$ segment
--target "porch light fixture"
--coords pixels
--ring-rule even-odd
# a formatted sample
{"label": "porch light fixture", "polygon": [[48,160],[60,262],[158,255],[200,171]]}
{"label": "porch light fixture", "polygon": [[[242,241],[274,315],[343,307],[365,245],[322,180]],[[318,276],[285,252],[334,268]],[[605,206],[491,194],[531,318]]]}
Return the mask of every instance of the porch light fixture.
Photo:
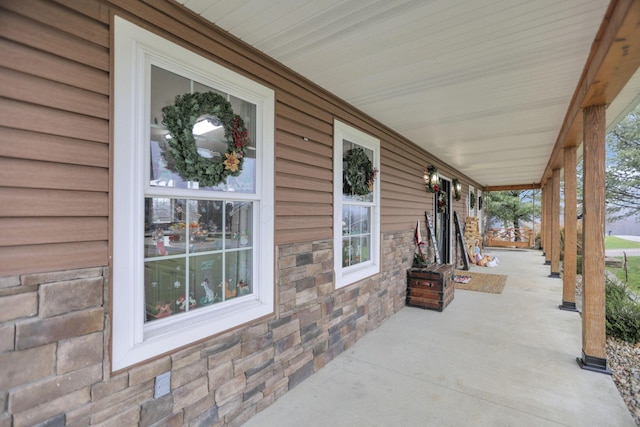
{"label": "porch light fixture", "polygon": [[439,186],[440,180],[437,168],[433,165],[429,165],[424,173],[423,177],[428,191],[434,193],[438,193],[440,190]]}
{"label": "porch light fixture", "polygon": [[454,178],[452,182],[454,191],[453,196],[456,201],[459,201],[461,197],[461,192],[462,188],[460,182],[457,178]]}

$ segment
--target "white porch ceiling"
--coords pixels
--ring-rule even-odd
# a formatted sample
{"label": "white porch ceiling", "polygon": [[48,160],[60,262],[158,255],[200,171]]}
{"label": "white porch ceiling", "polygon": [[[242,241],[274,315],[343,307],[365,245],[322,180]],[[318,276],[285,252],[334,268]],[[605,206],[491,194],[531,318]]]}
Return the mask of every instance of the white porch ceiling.
{"label": "white porch ceiling", "polygon": [[[532,184],[541,180],[584,66],[608,5],[609,0],[369,0],[177,0],[188,8],[348,102],[485,186]],[[607,122],[612,123],[639,100],[640,78],[636,77],[609,108]]]}

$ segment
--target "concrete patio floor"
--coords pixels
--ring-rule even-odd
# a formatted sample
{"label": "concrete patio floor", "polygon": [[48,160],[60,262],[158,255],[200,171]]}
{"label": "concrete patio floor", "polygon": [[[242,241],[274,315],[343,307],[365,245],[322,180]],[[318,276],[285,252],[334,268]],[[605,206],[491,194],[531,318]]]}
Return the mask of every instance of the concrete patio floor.
{"label": "concrete patio floor", "polygon": [[327,365],[247,422],[246,426],[557,426],[635,427],[634,423],[610,376],[579,369],[575,359],[581,355],[581,316],[577,313],[558,310],[562,297],[562,280],[548,277],[549,271],[539,250],[486,250],[500,259],[498,268],[472,267],[472,271],[508,275],[507,283],[502,295],[456,290],[454,302],[442,312],[405,307]]}

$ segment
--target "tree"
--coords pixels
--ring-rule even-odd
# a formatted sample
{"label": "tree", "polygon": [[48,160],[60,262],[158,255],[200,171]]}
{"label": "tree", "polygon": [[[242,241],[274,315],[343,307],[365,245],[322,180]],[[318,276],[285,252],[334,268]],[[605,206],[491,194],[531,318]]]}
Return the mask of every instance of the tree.
{"label": "tree", "polygon": [[613,220],[631,216],[640,216],[640,104],[624,119],[617,124],[613,130],[608,133],[607,138],[608,149],[611,155],[607,162],[606,181],[606,199],[609,218]]}
{"label": "tree", "polygon": [[501,222],[504,227],[510,227],[519,228],[522,221],[532,221],[540,215],[540,197],[538,191],[530,190],[525,190],[521,191],[509,191],[489,192],[485,193],[485,205],[484,214],[486,218],[485,223],[487,227],[496,222]]}

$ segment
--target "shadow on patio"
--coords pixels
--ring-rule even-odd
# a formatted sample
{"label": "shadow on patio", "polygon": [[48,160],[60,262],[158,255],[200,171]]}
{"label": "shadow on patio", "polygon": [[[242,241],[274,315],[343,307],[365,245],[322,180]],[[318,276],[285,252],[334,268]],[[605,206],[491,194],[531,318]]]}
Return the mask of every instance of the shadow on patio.
{"label": "shadow on patio", "polygon": [[550,271],[539,251],[527,250],[513,251],[488,249],[487,253],[498,256],[501,265],[492,269],[472,266],[472,271],[509,275],[502,295],[456,290],[454,301],[442,313],[411,307],[404,308],[320,370],[249,421],[247,426],[508,426],[635,426],[632,419],[610,376],[579,369],[575,358],[581,355],[581,319],[578,313],[559,310],[558,306],[562,301],[562,280],[548,277]]}

